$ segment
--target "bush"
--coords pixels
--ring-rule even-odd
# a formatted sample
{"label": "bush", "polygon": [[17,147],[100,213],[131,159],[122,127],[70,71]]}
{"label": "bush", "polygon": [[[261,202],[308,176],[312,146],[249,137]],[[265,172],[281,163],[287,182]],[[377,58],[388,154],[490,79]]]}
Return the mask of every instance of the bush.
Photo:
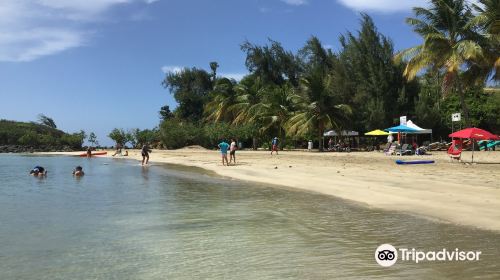
{"label": "bush", "polygon": [[176,119],[169,119],[162,122],[160,128],[160,139],[162,143],[166,148],[171,149],[176,149],[184,147],[189,145],[200,144],[198,140],[204,138],[199,136],[202,132],[197,126],[191,123],[187,122],[183,122]]}
{"label": "bush", "polygon": [[24,135],[19,138],[18,141],[21,145],[28,146],[38,146],[39,142],[37,134],[33,131],[27,131]]}

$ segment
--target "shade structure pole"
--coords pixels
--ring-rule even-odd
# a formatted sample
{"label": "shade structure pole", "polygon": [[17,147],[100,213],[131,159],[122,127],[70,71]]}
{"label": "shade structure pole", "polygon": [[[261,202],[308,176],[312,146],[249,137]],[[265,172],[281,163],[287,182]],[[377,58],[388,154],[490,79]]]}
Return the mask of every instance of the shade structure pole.
{"label": "shade structure pole", "polygon": [[474,161],[474,149],[475,151],[474,143],[474,139],[471,139],[472,143],[473,141],[472,150],[472,164]]}

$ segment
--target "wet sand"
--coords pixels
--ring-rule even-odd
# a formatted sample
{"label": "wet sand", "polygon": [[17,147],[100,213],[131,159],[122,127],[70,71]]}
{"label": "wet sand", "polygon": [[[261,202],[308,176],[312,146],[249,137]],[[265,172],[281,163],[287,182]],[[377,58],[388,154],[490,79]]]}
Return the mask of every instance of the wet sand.
{"label": "wet sand", "polygon": [[[168,163],[199,167],[213,171],[222,176],[236,179],[284,186],[331,195],[363,204],[367,206],[389,210],[400,211],[442,221],[500,232],[500,151],[474,152],[474,160],[478,164],[451,162],[445,152],[432,152],[432,155],[420,157],[410,156],[387,156],[380,152],[326,153],[299,151],[283,151],[277,156],[267,151],[237,151],[237,164],[233,166],[222,166],[219,152],[197,148],[186,148],[177,150],[154,150],[150,155],[150,163]],[[436,164],[422,165],[395,165],[395,159],[418,159],[435,160]],[[140,150],[129,150],[129,157],[119,157],[141,160]],[[465,162],[471,162],[471,152],[464,152],[462,157]],[[79,153],[49,153],[70,155]],[[109,151],[107,156],[110,157],[115,151]]]}

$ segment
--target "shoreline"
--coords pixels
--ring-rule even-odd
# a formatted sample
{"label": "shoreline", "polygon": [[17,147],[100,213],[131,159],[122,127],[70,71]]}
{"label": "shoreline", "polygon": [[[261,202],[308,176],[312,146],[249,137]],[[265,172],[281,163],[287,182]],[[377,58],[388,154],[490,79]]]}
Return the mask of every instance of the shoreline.
{"label": "shoreline", "polygon": [[[270,156],[268,151],[237,151],[236,155],[238,164],[234,166],[222,166],[219,152],[200,148],[194,149],[185,148],[177,150],[154,150],[150,155],[150,163],[167,163],[201,168],[215,173],[221,176],[238,180],[282,186],[329,195],[358,203],[365,206],[417,215],[430,219],[488,230],[500,232],[500,171],[500,151],[482,152],[475,152],[474,159],[484,164],[471,164],[451,163],[445,152],[435,152],[422,158],[436,160],[436,164],[401,166],[394,163],[395,159],[418,159],[413,157],[386,156],[380,152],[323,153],[300,151],[282,151],[279,156]],[[142,160],[139,150],[129,150],[129,157],[117,156],[117,158]],[[84,152],[48,152],[35,154],[66,155],[77,155]],[[470,151],[463,154],[464,161],[470,161]],[[109,151],[105,157],[111,158],[114,151]]]}

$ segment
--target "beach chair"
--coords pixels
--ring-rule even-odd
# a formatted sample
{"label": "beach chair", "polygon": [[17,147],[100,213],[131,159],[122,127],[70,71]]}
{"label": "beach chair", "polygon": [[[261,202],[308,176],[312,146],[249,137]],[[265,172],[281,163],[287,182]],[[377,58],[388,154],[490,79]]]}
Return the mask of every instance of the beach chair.
{"label": "beach chair", "polygon": [[398,148],[395,152],[396,155],[400,155],[400,156],[409,154],[413,154],[413,150],[410,145],[411,144],[403,144],[399,150]]}
{"label": "beach chair", "polygon": [[478,141],[477,143],[480,151],[485,150],[487,146],[488,141],[486,140],[480,140],[482,141]]}
{"label": "beach chair", "polygon": [[396,149],[397,145],[396,143],[391,143],[389,148],[385,153],[384,151],[385,155],[393,155]]}
{"label": "beach chair", "polygon": [[491,141],[487,144],[487,148],[490,150],[495,150],[495,147],[499,145],[500,145],[500,141]]}
{"label": "beach chair", "polygon": [[454,140],[452,140],[452,142],[447,152],[450,157],[450,159],[451,161],[455,159],[459,161],[460,161],[461,157],[461,153],[463,149],[463,145],[462,140],[458,139]]}

